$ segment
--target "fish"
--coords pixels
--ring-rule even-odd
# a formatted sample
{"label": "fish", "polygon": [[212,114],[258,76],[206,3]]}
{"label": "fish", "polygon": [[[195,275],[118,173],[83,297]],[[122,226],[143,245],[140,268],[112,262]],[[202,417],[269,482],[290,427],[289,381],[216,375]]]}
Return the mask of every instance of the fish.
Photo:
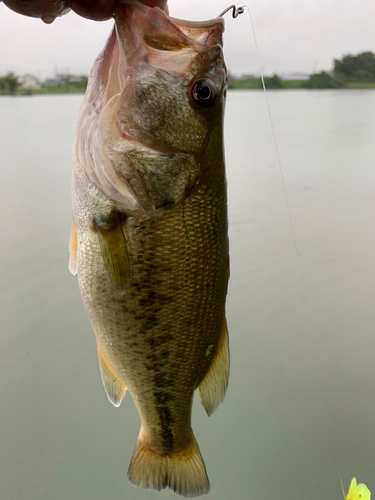
{"label": "fish", "polygon": [[102,381],[109,401],[117,408],[129,390],[141,418],[141,427],[128,472],[128,480],[135,486],[158,490],[169,487],[180,495],[190,497],[206,494],[210,487],[205,465],[191,426],[193,393],[198,389],[203,407],[210,416],[223,399],[227,389],[229,373],[229,343],[225,309],[229,275],[229,255],[226,181],[223,138],[223,120],[227,86],[227,72],[224,61],[222,41],[225,21],[220,17],[202,23],[173,19],[161,8],[147,6],[136,1],[116,4],[114,28],[103,50],[94,63],[79,115],[73,151],[73,221],[70,242],[70,271],[78,276],[80,292],[95,334]]}
{"label": "fish", "polygon": [[366,485],[362,483],[357,485],[357,481],[355,477],[353,478],[352,478],[349,490],[345,500],[371,500],[371,493],[367,486]]}

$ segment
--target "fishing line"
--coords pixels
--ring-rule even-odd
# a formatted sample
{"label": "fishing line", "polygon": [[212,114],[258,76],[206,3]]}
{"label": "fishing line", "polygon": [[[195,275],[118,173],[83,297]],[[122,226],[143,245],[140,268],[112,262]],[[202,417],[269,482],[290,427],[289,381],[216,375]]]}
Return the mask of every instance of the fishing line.
{"label": "fishing line", "polygon": [[[264,79],[264,75],[260,56],[252,13],[248,5],[244,5],[235,11],[234,6],[228,7],[224,13],[233,8],[233,17],[237,17],[237,15],[247,9],[250,19],[257,58],[260,71],[260,75],[270,122],[275,150],[280,174],[282,182],[284,195],[288,213],[289,221],[293,239],[295,251],[298,263],[299,271],[310,324],[310,329],[312,334],[318,363],[321,382],[321,387],[323,387],[324,380],[321,360],[319,354],[312,316],[311,309],[301,262],[300,253],[298,247],[293,220],[291,212],[281,160],[270,106],[266,87]],[[345,498],[343,483],[338,458],[336,441],[334,437],[332,418],[329,410],[328,405],[324,405],[324,396],[322,399],[323,404],[326,408],[326,412],[328,417],[329,426],[336,465],[344,498]]]}
{"label": "fishing line", "polygon": [[282,182],[283,188],[289,219],[291,231],[293,236],[293,240],[299,268],[300,275],[303,287],[303,289],[311,327],[313,327],[312,315],[307,293],[300,257],[295,232],[286,186],[277,140],[271,111],[264,79],[263,71],[258,46],[253,19],[249,6],[245,4],[244,8],[246,8],[249,14],[251,23],[254,41],[260,73],[261,80],[271,126],[273,140],[276,153],[279,170]]}

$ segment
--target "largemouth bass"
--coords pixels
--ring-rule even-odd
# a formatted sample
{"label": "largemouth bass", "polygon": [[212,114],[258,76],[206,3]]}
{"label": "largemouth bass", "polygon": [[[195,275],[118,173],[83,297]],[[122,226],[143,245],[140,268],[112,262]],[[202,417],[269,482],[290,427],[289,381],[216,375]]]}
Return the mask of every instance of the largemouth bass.
{"label": "largemouth bass", "polygon": [[225,166],[223,152],[223,117],[227,78],[222,51],[223,19],[219,18],[205,22],[187,22],[171,18],[159,7],[150,8],[137,2],[118,3],[115,13],[115,27],[92,69],[87,92],[80,111],[73,156],[73,222],[70,246],[70,269],[78,278],[81,294],[96,336],[102,380],[109,400],[117,407],[129,389],[141,418],[141,429],[128,472],[129,481],[135,485],[159,490],[168,486],[181,495],[196,496],[209,492],[209,484],[204,463],[191,428],[192,393],[198,388],[204,409],[210,415],[224,398],[229,372],[229,352],[225,310],[229,265]]}

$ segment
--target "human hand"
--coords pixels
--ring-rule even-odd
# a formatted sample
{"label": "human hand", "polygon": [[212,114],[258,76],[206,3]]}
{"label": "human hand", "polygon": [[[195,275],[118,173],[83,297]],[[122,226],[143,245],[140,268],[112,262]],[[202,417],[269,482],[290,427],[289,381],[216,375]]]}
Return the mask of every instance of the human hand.
{"label": "human hand", "polygon": [[[109,19],[113,17],[113,13],[117,2],[126,3],[132,0],[3,0],[4,4],[16,12],[27,16],[40,18],[45,22],[49,24],[53,22],[55,18],[63,15],[70,11],[71,9],[79,15],[86,18],[97,21],[101,21]],[[138,0],[142,3],[150,7],[158,7],[164,10],[167,8],[167,0]]]}

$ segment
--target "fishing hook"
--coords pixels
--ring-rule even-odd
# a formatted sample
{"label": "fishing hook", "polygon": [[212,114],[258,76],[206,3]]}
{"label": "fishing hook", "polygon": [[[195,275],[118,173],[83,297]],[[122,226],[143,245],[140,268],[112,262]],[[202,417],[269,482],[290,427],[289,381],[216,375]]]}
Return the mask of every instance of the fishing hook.
{"label": "fishing hook", "polygon": [[232,9],[232,16],[233,18],[237,18],[238,15],[244,13],[244,9],[245,10],[243,6],[238,7],[238,8],[233,4],[224,10],[218,17],[223,17],[226,13]]}

